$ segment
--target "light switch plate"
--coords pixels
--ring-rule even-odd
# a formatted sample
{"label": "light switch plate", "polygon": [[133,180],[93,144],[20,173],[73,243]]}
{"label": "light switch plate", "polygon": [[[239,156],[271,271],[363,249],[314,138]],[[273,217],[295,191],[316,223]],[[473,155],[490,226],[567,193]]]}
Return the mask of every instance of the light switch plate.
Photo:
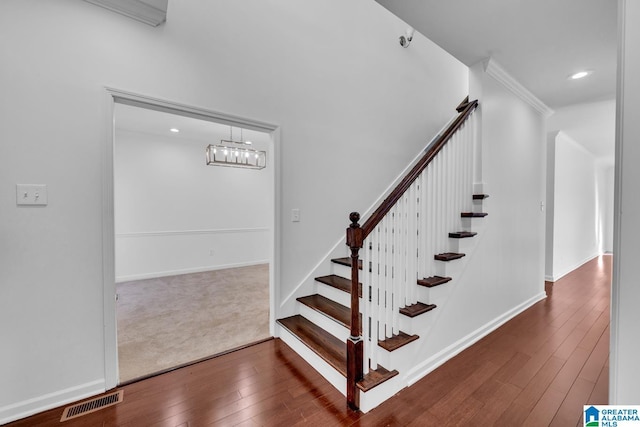
{"label": "light switch plate", "polygon": [[17,205],[46,206],[48,203],[47,186],[43,184],[16,184],[16,201]]}

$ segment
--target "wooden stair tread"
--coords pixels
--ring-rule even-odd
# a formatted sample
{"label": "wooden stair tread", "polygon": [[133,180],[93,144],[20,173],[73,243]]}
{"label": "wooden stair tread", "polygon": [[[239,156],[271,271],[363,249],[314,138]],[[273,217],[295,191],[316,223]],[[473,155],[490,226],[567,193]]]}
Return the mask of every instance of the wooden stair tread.
{"label": "wooden stair tread", "polygon": [[[315,280],[337,289],[345,292],[349,294],[351,293],[351,280],[334,274],[331,275],[323,276],[315,278]],[[359,283],[359,297],[363,296],[362,295],[362,285],[363,284]]]}
{"label": "wooden stair tread", "polygon": [[473,200],[482,200],[487,198],[490,196],[487,194],[474,194],[473,196]]}
{"label": "wooden stair tread", "polygon": [[319,356],[344,376],[346,377],[346,362],[347,358],[346,351],[346,344],[326,331],[300,315],[293,316],[278,320],[279,323]]}
{"label": "wooden stair tread", "polygon": [[433,304],[426,304],[419,302],[417,303],[403,308],[399,310],[401,314],[405,315],[412,318],[432,310],[437,306]]}
{"label": "wooden stair tread", "polygon": [[[351,317],[350,308],[336,302],[318,294],[297,298],[298,301],[314,310],[315,310],[325,315],[345,327],[350,328]],[[362,326],[362,315],[360,315],[360,329]]]}
{"label": "wooden stair tread", "polygon": [[399,374],[397,370],[389,371],[382,366],[378,365],[378,369],[369,371],[369,373],[365,374],[363,379],[357,383],[357,387],[364,392],[366,392],[371,389],[393,377]]}
{"label": "wooden stair tread", "polygon": [[461,258],[465,256],[465,254],[448,252],[449,253],[444,253],[435,255],[434,258],[435,260],[444,261],[448,261],[455,260]]}
{"label": "wooden stair tread", "polygon": [[399,334],[393,336],[382,341],[378,341],[378,345],[388,351],[393,351],[405,345],[418,339],[420,337],[417,335],[409,335],[399,330]]}
{"label": "wooden stair tread", "polygon": [[457,239],[465,238],[469,238],[474,236],[478,234],[475,232],[463,231],[459,231],[457,232],[449,233],[449,237],[452,238],[459,238]]}
{"label": "wooden stair tread", "polygon": [[[344,257],[340,258],[336,258],[331,260],[331,262],[349,267],[351,267],[351,258],[349,257]],[[361,271],[362,269],[362,261],[360,258],[358,261],[358,267]]]}
{"label": "wooden stair tread", "polygon": [[433,276],[426,278],[417,280],[417,284],[423,286],[430,287],[434,287],[448,282],[452,280],[450,277],[434,276]]}
{"label": "wooden stair tread", "polygon": [[461,212],[461,217],[468,218],[477,218],[484,217],[488,215],[488,213],[476,212],[463,212],[462,214]]}

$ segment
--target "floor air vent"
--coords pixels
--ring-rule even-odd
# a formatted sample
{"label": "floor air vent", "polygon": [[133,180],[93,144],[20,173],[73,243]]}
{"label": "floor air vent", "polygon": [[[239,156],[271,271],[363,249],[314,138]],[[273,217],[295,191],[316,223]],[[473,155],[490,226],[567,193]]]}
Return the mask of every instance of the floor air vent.
{"label": "floor air vent", "polygon": [[66,408],[65,409],[60,420],[61,422],[88,414],[116,404],[122,402],[124,389],[119,391],[89,400],[80,403]]}

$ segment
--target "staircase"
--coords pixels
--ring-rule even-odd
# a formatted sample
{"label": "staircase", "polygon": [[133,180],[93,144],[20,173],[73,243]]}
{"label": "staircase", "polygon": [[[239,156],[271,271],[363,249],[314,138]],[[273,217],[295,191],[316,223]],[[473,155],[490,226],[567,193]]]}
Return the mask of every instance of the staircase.
{"label": "staircase", "polygon": [[[462,158],[456,174],[462,175],[450,189],[456,195],[445,202],[451,205],[445,209],[438,206],[439,198],[432,183],[450,179],[450,171],[438,172],[437,166],[426,168],[443,149],[445,143],[455,135],[477,104],[465,101],[457,108],[460,115],[396,189],[360,228],[358,213],[350,214],[351,224],[347,231],[347,244],[351,250],[351,256],[331,259],[330,274],[315,278],[313,294],[296,298],[298,314],[278,320],[282,339],[303,357],[338,389],[346,395],[349,406],[366,412],[386,400],[406,385],[399,376],[414,355],[416,342],[426,339],[416,332],[428,334],[430,318],[440,309],[431,298],[432,289],[444,286],[455,286],[455,273],[466,254],[465,249],[472,247],[477,231],[473,231],[488,213],[482,212],[482,205],[488,195],[472,193],[471,173],[467,170],[472,166],[473,147],[451,148],[451,154]],[[445,155],[442,164],[451,165]],[[363,260],[359,256],[360,248],[364,248]]]}

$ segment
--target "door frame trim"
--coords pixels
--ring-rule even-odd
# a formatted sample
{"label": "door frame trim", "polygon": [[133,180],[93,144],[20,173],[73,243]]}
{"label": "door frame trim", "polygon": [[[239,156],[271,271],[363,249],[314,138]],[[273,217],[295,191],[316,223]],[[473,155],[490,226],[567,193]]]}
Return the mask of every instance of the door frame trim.
{"label": "door frame trim", "polygon": [[207,121],[269,133],[272,141],[273,165],[271,208],[273,213],[273,222],[271,226],[271,234],[269,280],[270,307],[269,330],[271,336],[275,336],[276,303],[279,299],[279,290],[274,284],[279,283],[281,245],[279,227],[281,214],[280,209],[280,193],[281,183],[279,142],[280,138],[280,126],[246,117],[238,116],[118,89],[110,87],[105,87],[104,95],[105,99],[106,133],[104,140],[102,158],[102,185],[103,201],[102,205],[103,297],[104,370],[106,391],[118,386],[119,376],[118,369],[115,270],[115,227],[114,204],[114,155],[115,131],[114,112],[116,103],[180,115]]}

